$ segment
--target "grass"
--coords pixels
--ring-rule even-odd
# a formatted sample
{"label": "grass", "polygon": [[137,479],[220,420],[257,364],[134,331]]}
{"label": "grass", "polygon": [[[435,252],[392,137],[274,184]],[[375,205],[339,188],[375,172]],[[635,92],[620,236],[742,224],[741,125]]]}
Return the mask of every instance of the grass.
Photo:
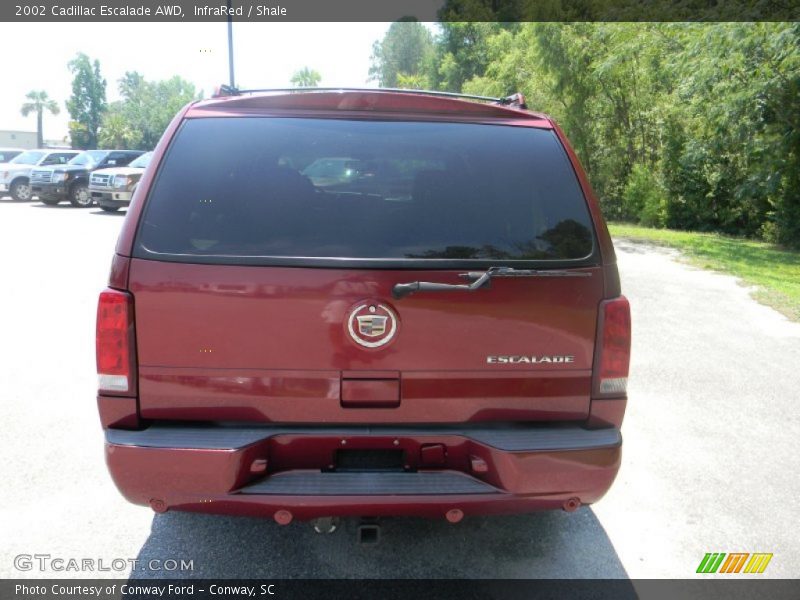
{"label": "grass", "polygon": [[609,229],[613,237],[638,241],[643,241],[680,250],[689,263],[704,268],[727,273],[740,278],[745,284],[757,286],[754,296],[757,300],[774,308],[793,320],[800,321],[800,252],[792,252],[767,243],[722,235],[650,228],[622,223],[609,223]]}

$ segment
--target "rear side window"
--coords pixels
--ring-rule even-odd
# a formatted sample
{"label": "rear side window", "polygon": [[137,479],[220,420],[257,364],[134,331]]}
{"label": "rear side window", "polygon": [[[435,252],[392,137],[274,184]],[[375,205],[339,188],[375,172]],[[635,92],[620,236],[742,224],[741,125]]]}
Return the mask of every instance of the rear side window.
{"label": "rear side window", "polygon": [[112,152],[102,161],[101,166],[126,166],[139,156],[139,154],[126,152]]}
{"label": "rear side window", "polygon": [[287,260],[332,260],[346,266],[342,259],[429,263],[434,260],[502,263],[512,261],[576,261],[589,259],[593,252],[593,232],[586,203],[566,153],[552,130],[477,124],[356,120],[247,117],[189,119],[182,127],[162,163],[147,202],[137,238],[136,256],[207,263],[228,262],[287,264]]}
{"label": "rear side window", "polygon": [[19,151],[6,151],[0,150],[0,163],[8,162],[8,161],[22,153]]}

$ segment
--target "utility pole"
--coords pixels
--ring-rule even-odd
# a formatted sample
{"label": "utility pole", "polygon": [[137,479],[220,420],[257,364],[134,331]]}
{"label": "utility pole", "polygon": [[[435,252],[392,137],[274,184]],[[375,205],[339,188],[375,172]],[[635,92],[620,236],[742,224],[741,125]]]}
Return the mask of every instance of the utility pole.
{"label": "utility pole", "polygon": [[234,65],[233,45],[232,14],[231,10],[232,6],[232,0],[227,0],[228,18],[228,48],[229,70],[229,84],[231,88],[235,88]]}

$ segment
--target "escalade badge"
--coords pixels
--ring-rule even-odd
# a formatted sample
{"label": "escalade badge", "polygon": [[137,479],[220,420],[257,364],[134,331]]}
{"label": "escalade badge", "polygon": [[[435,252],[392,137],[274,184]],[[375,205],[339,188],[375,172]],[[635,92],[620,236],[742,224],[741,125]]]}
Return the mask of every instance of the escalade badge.
{"label": "escalade badge", "polygon": [[366,348],[377,348],[387,344],[395,337],[397,330],[397,317],[391,308],[381,303],[367,301],[358,304],[350,311],[347,323],[347,330],[351,338],[359,345]]}

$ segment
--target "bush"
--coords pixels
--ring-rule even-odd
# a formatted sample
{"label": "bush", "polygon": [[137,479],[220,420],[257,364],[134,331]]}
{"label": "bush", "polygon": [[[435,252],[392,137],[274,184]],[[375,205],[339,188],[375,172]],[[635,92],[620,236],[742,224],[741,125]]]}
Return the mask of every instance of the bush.
{"label": "bush", "polygon": [[667,211],[666,191],[658,176],[647,167],[638,163],[633,168],[622,194],[622,201],[624,216],[649,227],[662,227],[666,226]]}
{"label": "bush", "polygon": [[779,203],[774,231],[775,241],[784,246],[791,249],[800,249],[800,199],[794,198],[785,198]]}

